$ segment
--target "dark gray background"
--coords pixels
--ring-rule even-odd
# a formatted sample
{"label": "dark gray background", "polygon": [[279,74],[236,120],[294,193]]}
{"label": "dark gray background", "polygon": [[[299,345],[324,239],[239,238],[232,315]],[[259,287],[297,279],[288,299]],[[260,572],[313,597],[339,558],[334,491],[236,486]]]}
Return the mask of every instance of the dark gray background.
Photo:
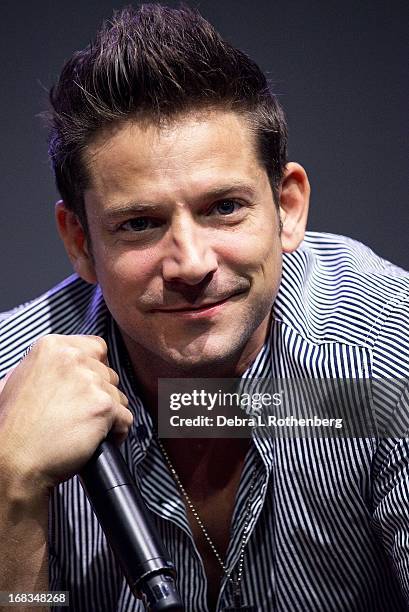
{"label": "dark gray background", "polygon": [[[409,270],[407,180],[408,140],[407,26],[409,14],[407,0],[387,2],[347,0],[337,2],[244,0],[203,0],[185,3],[196,5],[232,43],[246,51],[269,73],[287,113],[290,130],[290,157],[302,163],[311,177],[312,195],[309,229],[345,234],[364,242],[386,258]],[[122,4],[103,0],[83,1],[49,0],[25,1],[3,0],[0,27],[1,61],[1,213],[0,233],[2,265],[0,311],[32,298],[62,279],[71,269],[55,230],[52,206],[57,197],[47,159],[45,130],[36,115],[46,106],[46,90],[53,82],[63,63],[74,50],[84,47],[93,36],[99,22]]]}

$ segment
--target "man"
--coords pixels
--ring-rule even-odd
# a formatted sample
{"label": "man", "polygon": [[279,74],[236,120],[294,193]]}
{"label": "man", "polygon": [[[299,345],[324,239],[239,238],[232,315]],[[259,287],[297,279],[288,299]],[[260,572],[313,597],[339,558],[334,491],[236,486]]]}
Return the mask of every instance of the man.
{"label": "man", "polygon": [[156,434],[158,380],[162,377],[276,377],[381,378],[408,375],[409,275],[378,258],[367,248],[343,237],[305,233],[310,187],[303,167],[287,161],[285,117],[256,64],[230,46],[196,12],[147,5],[136,11],[128,8],[103,27],[92,45],[71,57],[51,95],[51,155],[62,200],[56,206],[57,225],[76,274],[35,301],[4,315],[1,330],[1,376],[7,374],[0,397],[1,541],[1,591],[70,590],[72,610],[142,610],[142,604],[132,596],[75,476],[110,430],[121,447],[177,569],[179,589],[187,611],[246,609],[265,611],[405,610],[409,599],[408,439],[404,438],[243,439],[159,440]]}

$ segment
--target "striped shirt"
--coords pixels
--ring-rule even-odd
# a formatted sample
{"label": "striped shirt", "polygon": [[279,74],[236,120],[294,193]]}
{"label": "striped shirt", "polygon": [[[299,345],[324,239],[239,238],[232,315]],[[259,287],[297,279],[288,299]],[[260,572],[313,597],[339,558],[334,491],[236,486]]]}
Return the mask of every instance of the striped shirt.
{"label": "striped shirt", "polygon": [[[377,612],[409,610],[409,438],[294,438],[290,439],[254,437],[244,463],[233,514],[229,546],[225,563],[234,576],[240,555],[249,489],[256,469],[241,587],[244,603],[261,612]],[[365,246],[346,237],[310,232],[297,252],[284,255],[282,283],[273,307],[270,336],[244,377],[406,378],[409,373],[409,273],[381,259]],[[206,612],[206,574],[190,528],[184,503],[152,435],[152,425],[121,358],[114,325],[98,287],[90,286],[74,275],[41,297],[0,316],[0,377],[18,363],[28,346],[44,334],[97,334],[108,342],[110,365],[119,373],[121,389],[128,397],[135,419],[122,450],[178,572],[178,586],[187,612]],[[132,596],[76,476],[55,488],[50,499],[49,524],[49,561],[50,589],[70,591],[71,611],[140,612],[144,606]],[[230,583],[224,578],[221,585],[217,611],[233,605]],[[384,399],[382,408],[387,409],[389,398]]]}

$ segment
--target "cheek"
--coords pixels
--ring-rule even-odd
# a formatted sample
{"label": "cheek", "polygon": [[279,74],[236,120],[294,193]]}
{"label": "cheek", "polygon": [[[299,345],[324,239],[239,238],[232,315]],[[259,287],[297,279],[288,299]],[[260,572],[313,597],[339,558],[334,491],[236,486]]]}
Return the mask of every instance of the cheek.
{"label": "cheek", "polygon": [[98,280],[105,293],[113,294],[113,298],[117,300],[122,297],[119,292],[129,288],[134,297],[142,294],[157,275],[157,267],[153,254],[148,251],[125,250],[122,252],[108,255],[96,260],[96,269]]}
{"label": "cheek", "polygon": [[264,269],[272,270],[281,268],[281,242],[278,233],[275,228],[265,227],[244,235],[238,232],[235,236],[230,236],[219,244],[218,250],[221,260],[243,271],[247,270],[250,274]]}
{"label": "cheek", "polygon": [[240,274],[250,279],[252,286],[253,296],[257,303],[269,305],[274,300],[278,290],[281,278],[282,266],[282,254],[281,241],[277,231],[273,228],[267,226],[252,235],[242,239],[237,243],[233,257],[230,261],[230,266]]}

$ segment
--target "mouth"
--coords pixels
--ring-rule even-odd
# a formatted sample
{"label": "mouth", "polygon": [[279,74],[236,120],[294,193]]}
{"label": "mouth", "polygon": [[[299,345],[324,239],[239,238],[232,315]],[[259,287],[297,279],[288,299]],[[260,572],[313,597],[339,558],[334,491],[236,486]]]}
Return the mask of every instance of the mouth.
{"label": "mouth", "polygon": [[173,316],[180,316],[188,318],[196,318],[213,316],[221,310],[236,297],[240,296],[244,292],[233,294],[221,300],[204,303],[198,306],[184,305],[179,307],[165,308],[156,308],[153,312],[164,314],[169,314]]}

